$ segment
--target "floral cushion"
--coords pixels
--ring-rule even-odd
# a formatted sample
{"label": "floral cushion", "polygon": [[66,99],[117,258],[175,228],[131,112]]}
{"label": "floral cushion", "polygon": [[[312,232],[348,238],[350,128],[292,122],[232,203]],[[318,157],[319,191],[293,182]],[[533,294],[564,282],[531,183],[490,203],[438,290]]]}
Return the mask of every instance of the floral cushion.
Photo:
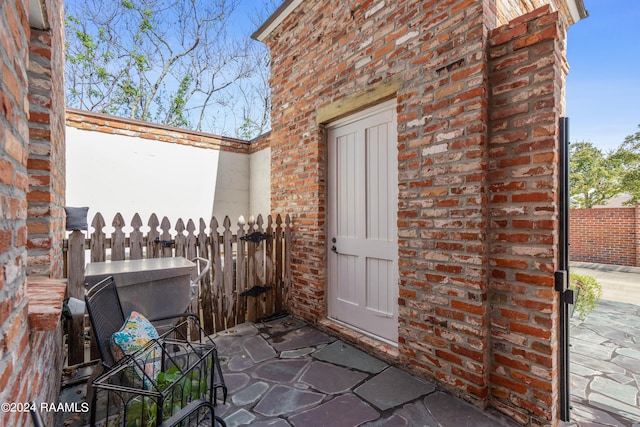
{"label": "floral cushion", "polygon": [[[115,360],[119,360],[126,356],[131,356],[147,344],[153,339],[159,338],[158,332],[149,320],[140,313],[133,311],[127,319],[120,330],[111,336],[111,350]],[[137,362],[136,366],[133,370],[138,378],[143,380],[144,388],[148,390],[151,386],[150,380],[155,380],[158,372],[160,372],[161,365],[160,364],[161,350],[152,346],[147,351],[137,354],[135,358]],[[144,373],[139,367],[144,366]],[[130,374],[131,381],[134,381]]]}

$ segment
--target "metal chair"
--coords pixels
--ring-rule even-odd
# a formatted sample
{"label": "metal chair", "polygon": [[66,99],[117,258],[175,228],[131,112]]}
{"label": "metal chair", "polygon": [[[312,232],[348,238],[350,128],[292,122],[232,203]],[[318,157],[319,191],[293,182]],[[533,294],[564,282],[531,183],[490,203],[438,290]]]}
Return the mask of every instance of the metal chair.
{"label": "metal chair", "polygon": [[[122,308],[114,278],[109,276],[92,287],[85,296],[85,302],[90,319],[92,328],[91,330],[95,337],[100,354],[103,366],[106,370],[110,370],[117,361],[115,361],[111,351],[111,338],[116,331],[120,330],[126,319],[125,315]],[[174,319],[187,318],[191,319],[198,328],[200,325],[198,317],[192,313],[187,312],[172,315],[149,319],[152,322]]]}
{"label": "metal chair", "polygon": [[91,324],[91,332],[95,338],[103,366],[106,370],[110,370],[116,362],[110,350],[111,344],[111,338],[122,326],[126,319],[122,309],[113,277],[109,276],[91,288],[85,297],[85,301]]}
{"label": "metal chair", "polygon": [[[126,320],[120,301],[114,277],[109,276],[92,287],[85,296],[86,305],[92,327],[91,332],[95,338],[105,372],[112,370],[120,362],[114,359],[111,349],[111,338],[113,334],[121,329]],[[213,361],[215,372],[215,377],[212,383],[213,391],[213,405],[217,401],[217,389],[222,389],[224,402],[226,403],[227,391],[214,342],[209,339],[209,343],[214,349],[214,357]],[[192,323],[198,332],[201,340],[207,335],[200,326],[199,317],[189,312],[159,318],[149,319],[151,322],[172,319],[188,318]],[[224,422],[212,413],[212,417],[219,424],[224,426]],[[199,408],[203,406],[206,410],[206,405],[202,404],[197,407]]]}

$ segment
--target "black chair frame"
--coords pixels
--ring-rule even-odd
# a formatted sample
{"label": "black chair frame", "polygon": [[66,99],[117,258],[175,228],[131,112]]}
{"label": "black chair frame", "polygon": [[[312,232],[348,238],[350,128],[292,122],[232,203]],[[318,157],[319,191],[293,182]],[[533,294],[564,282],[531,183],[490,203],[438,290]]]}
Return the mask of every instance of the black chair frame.
{"label": "black chair frame", "polygon": [[[126,319],[122,308],[114,278],[110,276],[95,284],[85,295],[85,301],[92,327],[91,331],[95,338],[105,372],[110,370],[120,361],[114,360],[111,350],[111,338],[113,334],[121,329]],[[148,319],[152,322],[165,320],[186,318],[193,322],[199,333],[200,340],[207,339],[215,350],[215,345],[200,326],[199,318],[195,314],[186,312],[178,314]],[[217,399],[217,390],[222,388],[223,396],[223,402],[226,403],[227,391],[216,350],[214,354],[214,368],[218,378],[214,383],[214,405]]]}

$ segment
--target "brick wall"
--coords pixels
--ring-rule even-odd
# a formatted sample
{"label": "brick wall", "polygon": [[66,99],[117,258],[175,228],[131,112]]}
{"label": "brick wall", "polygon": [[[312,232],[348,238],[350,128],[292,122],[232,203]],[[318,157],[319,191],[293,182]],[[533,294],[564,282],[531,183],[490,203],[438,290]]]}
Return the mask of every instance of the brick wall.
{"label": "brick wall", "polygon": [[[27,194],[28,208],[28,263],[27,274],[59,278],[63,277],[62,247],[61,242],[64,237],[65,165],[65,132],[64,113],[65,109],[64,88],[64,62],[63,51],[56,47],[63,46],[63,27],[42,30],[32,27],[29,45],[29,65],[27,71],[29,90],[29,157],[27,165],[29,173],[29,190]],[[62,12],[58,9],[50,9],[51,13],[58,14]],[[59,21],[61,17],[51,17]]]}
{"label": "brick wall", "polygon": [[254,147],[246,141],[228,137],[223,137],[215,135],[172,127],[99,113],[74,109],[68,109],[66,115],[66,124],[77,129],[113,134],[166,142],[203,148],[207,148],[238,153],[247,153],[266,148],[268,144],[268,134],[256,138],[260,143]]}
{"label": "brick wall", "polygon": [[556,329],[558,307],[553,274],[557,267],[558,220],[558,124],[562,108],[561,89],[564,79],[563,47],[566,30],[557,13],[551,13],[547,6],[517,18],[491,33],[489,56],[491,95],[490,104],[489,177],[489,295],[491,307],[490,324],[492,352],[490,362],[491,404],[524,424],[530,419],[536,425],[555,418],[557,411],[557,344]]}
{"label": "brick wall", "polygon": [[635,207],[615,208],[570,209],[570,261],[576,261],[631,266],[640,266],[640,205]]}
{"label": "brick wall", "polygon": [[[29,352],[29,332],[27,326],[27,299],[25,295],[26,266],[27,212],[26,194],[28,190],[27,162],[29,141],[28,127],[27,80],[28,49],[30,34],[25,15],[25,1],[3,2],[0,6],[0,34],[2,42],[2,78],[0,82],[0,130],[1,134],[0,169],[0,355],[0,402],[17,402],[22,395],[20,380],[24,373],[21,363]],[[10,423],[11,414],[0,413],[5,425],[18,425],[22,423]]]}
{"label": "brick wall", "polygon": [[[400,289],[398,362],[406,368],[436,380],[444,387],[480,406],[492,405],[524,424],[547,425],[556,424],[556,295],[553,291],[553,274],[557,260],[557,202],[555,195],[557,176],[557,119],[562,108],[563,60],[564,19],[547,6],[490,33],[499,12],[494,1],[375,2],[365,0],[351,3],[306,1],[265,38],[272,54],[272,210],[294,213],[296,229],[292,252],[291,306],[293,313],[316,323],[326,317],[326,136],[316,112],[352,95],[376,93],[375,88],[397,78],[400,83],[395,95],[397,103],[399,190],[398,219]],[[370,104],[388,99],[369,99]]]}
{"label": "brick wall", "polygon": [[[58,238],[61,234],[55,206],[60,206],[64,196],[64,160],[58,160],[64,151],[63,115],[64,98],[48,103],[49,119],[32,113],[32,105],[46,92],[62,94],[62,3],[57,1],[46,2],[47,16],[53,30],[41,31],[29,26],[26,1],[0,2],[0,62],[2,66],[2,78],[0,82],[0,402],[56,402],[58,393],[61,365],[62,333],[59,317],[65,285],[58,280],[52,288],[46,286],[40,296],[50,302],[45,307],[34,304],[26,285],[28,272],[32,272],[28,255],[33,245],[41,245],[47,254],[48,264],[41,264],[36,270],[46,276],[59,277],[62,271],[57,262],[60,250]],[[38,235],[42,240],[33,240],[34,236],[29,229],[33,214],[27,200],[35,194],[31,186],[35,184],[44,184],[50,196],[44,197],[51,226]],[[30,425],[29,413],[1,413],[0,425]],[[52,163],[48,168],[34,167],[33,149],[48,140],[54,141],[47,154],[36,159]],[[43,309],[58,314],[53,322],[40,322],[36,320]],[[39,81],[33,74],[41,66],[45,68]],[[40,42],[52,46],[50,39],[54,41],[56,48],[49,52]],[[30,121],[39,121],[37,126],[43,133],[34,132]],[[52,413],[45,416],[49,424],[53,422]],[[34,58],[41,55],[49,58],[42,62]]]}

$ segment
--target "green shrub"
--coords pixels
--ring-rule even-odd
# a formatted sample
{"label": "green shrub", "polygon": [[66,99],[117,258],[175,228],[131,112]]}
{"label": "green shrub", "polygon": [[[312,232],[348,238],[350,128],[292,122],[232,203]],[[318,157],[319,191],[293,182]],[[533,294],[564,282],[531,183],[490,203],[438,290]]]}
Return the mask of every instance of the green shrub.
{"label": "green shrub", "polygon": [[593,276],[580,275],[571,273],[570,278],[570,288],[574,290],[577,294],[577,298],[574,307],[574,311],[580,319],[584,319],[595,307],[602,294],[602,287]]}

